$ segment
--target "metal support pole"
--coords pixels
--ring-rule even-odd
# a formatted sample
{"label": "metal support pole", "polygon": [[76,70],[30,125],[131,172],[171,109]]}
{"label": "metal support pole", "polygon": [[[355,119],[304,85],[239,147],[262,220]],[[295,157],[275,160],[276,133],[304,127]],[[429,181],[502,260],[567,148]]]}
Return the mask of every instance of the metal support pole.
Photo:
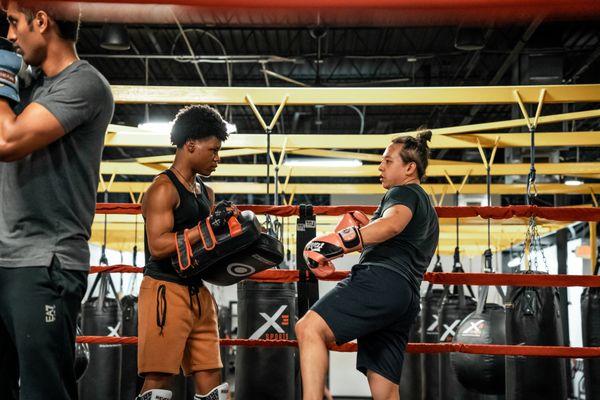
{"label": "metal support pole", "polygon": [[312,206],[308,205],[300,205],[300,213],[296,227],[297,231],[296,250],[296,264],[300,275],[300,279],[297,285],[298,301],[298,317],[301,318],[319,298],[318,283],[317,279],[309,270],[303,256],[303,251],[306,244],[316,236],[316,217],[314,216]]}

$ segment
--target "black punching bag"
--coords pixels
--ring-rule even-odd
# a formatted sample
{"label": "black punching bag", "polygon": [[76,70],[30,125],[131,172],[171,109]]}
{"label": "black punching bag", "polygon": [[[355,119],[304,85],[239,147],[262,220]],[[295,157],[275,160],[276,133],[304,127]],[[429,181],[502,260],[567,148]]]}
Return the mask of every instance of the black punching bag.
{"label": "black punching bag", "polygon": [[[94,400],[119,399],[120,391],[120,378],[121,356],[122,346],[118,344],[90,344],[90,361],[87,372],[79,382],[79,394],[80,400]],[[120,305],[116,297],[117,293],[109,273],[100,273],[96,278],[90,291],[90,298],[83,304],[82,319],[82,331],[84,335],[105,336],[121,336],[121,314]],[[99,288],[97,297],[92,297],[97,286]],[[108,298],[109,290],[114,294],[115,298]]]}
{"label": "black punching bag", "polygon": [[[564,346],[558,289],[551,287],[510,287],[507,295],[506,312],[506,339],[508,345],[517,345]],[[521,400],[538,398],[548,400],[563,400],[567,398],[566,365],[565,360],[559,358],[506,356],[506,400]],[[541,274],[540,272],[526,271],[531,274]]]}
{"label": "black punching bag", "polygon": [[[483,354],[450,353],[451,362],[459,382],[469,390],[484,394],[497,395],[503,395],[505,391],[505,357]],[[487,302],[489,290],[489,286],[480,286],[477,299],[477,310],[466,317],[459,326],[453,341],[459,343],[485,345],[493,344],[502,345],[506,344],[505,321],[505,309],[500,305]],[[484,271],[490,274],[493,270],[491,250],[488,248],[484,253]]]}
{"label": "black punching bag", "polygon": [[[455,293],[451,293],[447,290],[440,307],[438,325],[439,342],[451,342],[456,334],[456,331],[462,320],[476,309],[476,302],[473,297],[465,295],[463,286],[459,286]],[[439,354],[439,399],[445,400],[466,399],[477,399],[479,395],[466,389],[458,380],[450,361],[450,355],[446,353]]]}
{"label": "black punching bag", "polygon": [[[295,339],[294,324],[296,315],[295,304],[295,284],[260,283],[247,280],[238,284],[238,339]],[[294,348],[245,347],[241,346],[237,348],[235,364],[235,386],[236,398],[243,399],[286,400],[293,400],[295,396],[295,384],[294,377],[295,371]]]}
{"label": "black punching bag", "polygon": [[[585,288],[581,296],[582,328],[583,346],[590,347],[600,347],[600,287]],[[585,390],[586,400],[600,400],[600,358],[585,358],[584,363]],[[600,265],[600,257],[597,258],[594,273],[597,276]]]}
{"label": "black punching bag", "polygon": [[[420,331],[422,343],[437,343],[439,338],[438,325],[439,309],[444,291],[443,289],[434,289],[433,284],[429,283],[425,294],[421,299],[421,317],[420,319],[421,327]],[[439,397],[438,393],[439,385],[439,354],[422,354],[421,360],[422,366],[421,385],[421,392],[423,400],[437,400]],[[438,254],[436,263],[432,272],[443,272],[442,265]]]}
{"label": "black punching bag", "polygon": [[[450,357],[453,368],[460,383],[469,390],[484,394],[504,394],[505,388],[505,357],[483,354],[450,353]],[[468,315],[459,326],[453,340],[458,343],[473,344],[505,344],[506,340],[505,327],[505,308],[495,303],[486,303],[488,287],[483,285],[479,290],[478,302],[476,311]]]}
{"label": "black punching bag", "polygon": [[[421,358],[422,354],[405,352],[400,384],[400,398],[403,400],[421,400],[421,376],[422,372],[421,367]],[[408,338],[408,342],[420,342],[420,329],[421,325],[420,320],[420,316],[418,316],[411,327]]]}
{"label": "black punching bag", "polygon": [[[143,384],[143,380],[138,376],[137,369],[137,346],[133,345],[124,345],[122,351],[121,376],[121,399],[126,400],[133,399],[139,394]],[[122,320],[122,335],[127,336],[134,337],[138,335],[138,298],[132,295],[128,295],[121,298]]]}
{"label": "black punching bag", "polygon": [[[600,347],[600,288],[595,287],[591,288],[586,288],[583,292],[581,296],[582,328],[583,342],[583,346],[590,347]],[[586,400],[600,400],[600,358],[585,358],[584,363],[585,390]]]}
{"label": "black punching bag", "polygon": [[[75,348],[75,356],[74,367],[76,380],[79,381],[84,375],[87,370],[89,363],[90,359],[90,355],[89,346],[87,343],[76,343]],[[77,336],[82,336],[83,334],[80,327],[80,322],[78,321],[76,328],[76,332]]]}
{"label": "black punching bag", "polygon": [[[461,285],[456,285],[451,288],[451,286],[445,286],[439,311],[438,326],[438,342],[452,342],[454,336],[458,327],[464,318],[476,309],[476,302],[472,290],[470,286],[466,286],[472,296],[465,295],[465,286]],[[438,356],[439,364],[438,377],[438,389],[439,399],[446,400],[453,400],[458,399],[467,400],[478,399],[478,394],[468,391],[458,380],[450,362],[450,357],[448,353],[443,353]],[[453,273],[464,273],[460,260],[459,247],[457,246],[455,250],[454,257]]]}

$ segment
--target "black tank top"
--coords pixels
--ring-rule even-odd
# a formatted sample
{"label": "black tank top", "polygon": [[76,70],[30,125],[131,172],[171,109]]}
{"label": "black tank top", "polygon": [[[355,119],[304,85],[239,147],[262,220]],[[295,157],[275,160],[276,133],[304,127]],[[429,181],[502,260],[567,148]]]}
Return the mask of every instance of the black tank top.
{"label": "black tank top", "polygon": [[[210,216],[211,203],[208,197],[206,187],[200,179],[196,179],[201,188],[201,193],[196,195],[187,190],[171,170],[167,170],[160,174],[166,175],[171,181],[177,190],[179,197],[179,204],[177,208],[173,209],[174,219],[174,223],[173,232],[178,232],[196,226],[200,220]],[[200,277],[194,277],[186,279],[179,277],[172,266],[171,258],[158,259],[150,255],[146,234],[144,238],[146,253],[147,265],[146,263],[144,274],[155,279],[168,281],[185,285],[189,285],[198,286],[202,284]]]}

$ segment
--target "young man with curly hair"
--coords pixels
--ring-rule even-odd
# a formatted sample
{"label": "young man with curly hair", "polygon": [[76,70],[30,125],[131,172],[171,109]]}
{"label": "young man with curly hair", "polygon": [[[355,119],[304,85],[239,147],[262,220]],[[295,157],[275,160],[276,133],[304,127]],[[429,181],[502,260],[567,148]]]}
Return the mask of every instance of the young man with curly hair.
{"label": "young man with curly hair", "polygon": [[[214,194],[198,176],[210,176],[220,162],[219,153],[222,142],[228,138],[226,123],[215,109],[207,106],[188,106],[178,113],[171,131],[171,141],[177,148],[174,161],[170,168],[157,176],[145,194],[142,206],[146,232],[146,246],[151,255],[146,265],[139,296],[139,331],[138,372],[146,379],[139,400],[171,400],[171,378],[179,373],[181,367],[186,375],[192,375],[197,389],[195,399],[225,399],[228,391],[226,383],[220,385],[222,363],[220,357],[216,302],[198,276],[184,279],[177,275],[171,263],[171,255],[177,251],[173,233],[194,227],[209,216],[214,203]],[[200,240],[198,229],[190,229],[189,241],[195,243]]]}

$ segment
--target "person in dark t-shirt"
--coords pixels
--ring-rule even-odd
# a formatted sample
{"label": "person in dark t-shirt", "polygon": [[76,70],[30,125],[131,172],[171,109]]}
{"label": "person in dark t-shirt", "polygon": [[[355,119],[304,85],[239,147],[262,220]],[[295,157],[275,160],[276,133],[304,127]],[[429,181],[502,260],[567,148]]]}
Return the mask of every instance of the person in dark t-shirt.
{"label": "person in dark t-shirt", "polygon": [[79,59],[76,50],[79,20],[64,20],[50,2],[3,0],[1,5],[8,21],[7,39],[0,38],[0,358],[0,384],[3,399],[54,399],[69,400],[77,398],[75,355],[76,322],[86,290],[90,260],[88,242],[95,210],[101,158],[106,130],[114,112],[114,102],[109,84],[99,71],[87,62]]}
{"label": "person in dark t-shirt", "polygon": [[177,148],[174,161],[170,168],[156,177],[144,196],[142,211],[145,220],[146,246],[151,256],[146,266],[139,296],[138,331],[138,373],[145,378],[139,399],[148,400],[168,400],[172,398],[172,379],[182,368],[185,374],[193,377],[196,389],[195,399],[226,399],[228,390],[227,383],[220,384],[222,367],[219,345],[217,307],[214,299],[199,277],[181,278],[171,264],[171,255],[177,251],[173,233],[189,229],[189,239],[192,244],[200,241],[199,229],[193,229],[210,215],[214,201],[214,193],[196,175],[209,176],[216,168],[220,159],[218,154],[222,143],[228,136],[226,124],[216,109],[206,106],[190,106],[179,110],[171,131],[171,141]]}
{"label": "person in dark t-shirt", "polygon": [[424,273],[430,262],[438,243],[439,225],[436,213],[420,184],[428,164],[430,131],[423,131],[416,138],[409,136],[395,138],[386,149],[379,167],[381,184],[387,191],[370,221],[363,218],[357,212],[344,216],[334,233],[317,237],[305,245],[304,256],[308,266],[317,277],[326,277],[335,270],[332,260],[352,251],[362,251],[359,263],[353,267],[350,275],[318,301],[296,325],[296,332],[299,343],[304,400],[322,399],[328,360],[327,344],[341,344],[358,338],[357,369],[366,375],[373,398],[377,400],[399,399],[399,384],[409,331],[419,311],[419,289]]}

